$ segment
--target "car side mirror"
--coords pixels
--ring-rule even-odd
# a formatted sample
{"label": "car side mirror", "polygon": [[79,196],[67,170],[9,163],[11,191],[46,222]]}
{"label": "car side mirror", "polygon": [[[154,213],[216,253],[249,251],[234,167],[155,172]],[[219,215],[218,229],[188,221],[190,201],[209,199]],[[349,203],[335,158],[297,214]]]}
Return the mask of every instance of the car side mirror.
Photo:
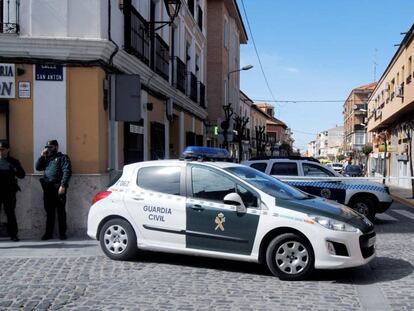
{"label": "car side mirror", "polygon": [[243,201],[239,194],[235,193],[230,193],[226,195],[223,200],[225,205],[226,204],[231,205],[235,205],[237,210],[237,213],[246,213],[247,209],[243,202]]}

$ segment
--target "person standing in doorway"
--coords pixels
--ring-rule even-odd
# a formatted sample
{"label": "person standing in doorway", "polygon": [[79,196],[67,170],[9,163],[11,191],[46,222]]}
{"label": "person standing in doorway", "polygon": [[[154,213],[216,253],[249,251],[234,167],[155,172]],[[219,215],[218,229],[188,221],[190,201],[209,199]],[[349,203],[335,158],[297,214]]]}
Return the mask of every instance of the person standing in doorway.
{"label": "person standing in doorway", "polygon": [[65,240],[67,227],[66,220],[66,213],[65,208],[67,191],[72,172],[71,163],[68,156],[58,151],[58,140],[50,140],[47,143],[39,158],[36,163],[36,170],[40,171],[44,171],[44,175],[40,180],[43,190],[44,207],[46,212],[46,230],[44,235],[42,236],[42,240],[48,240],[53,237],[53,233],[55,221],[55,217],[56,211],[58,216],[59,232],[59,237],[61,240]]}
{"label": "person standing in doorway", "polygon": [[16,202],[16,193],[20,190],[16,177],[21,179],[25,177],[25,172],[18,161],[9,155],[10,149],[9,143],[6,141],[0,141],[0,207],[3,206],[7,217],[7,229],[9,237],[13,241],[19,241],[18,236],[18,228],[15,214]]}

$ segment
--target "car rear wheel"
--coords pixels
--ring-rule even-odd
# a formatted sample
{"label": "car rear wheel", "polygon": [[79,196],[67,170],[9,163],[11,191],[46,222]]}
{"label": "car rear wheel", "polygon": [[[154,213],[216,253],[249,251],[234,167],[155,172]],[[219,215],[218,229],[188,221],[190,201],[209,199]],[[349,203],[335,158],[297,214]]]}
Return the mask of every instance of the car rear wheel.
{"label": "car rear wheel", "polygon": [[273,275],[277,276],[282,280],[301,280],[310,275],[314,268],[314,255],[313,250],[309,242],[297,234],[291,233],[285,233],[274,238],[270,243],[267,249],[266,256],[266,262],[269,269]]}
{"label": "car rear wheel", "polygon": [[103,251],[109,258],[116,260],[128,260],[133,258],[137,253],[137,241],[135,233],[131,225],[126,221],[119,218],[108,220],[105,224],[104,224],[100,232],[100,244]]}
{"label": "car rear wheel", "polygon": [[376,212],[375,209],[375,203],[371,198],[365,197],[360,197],[353,201],[353,202],[351,206],[354,210],[363,215],[367,217],[371,222],[374,221]]}

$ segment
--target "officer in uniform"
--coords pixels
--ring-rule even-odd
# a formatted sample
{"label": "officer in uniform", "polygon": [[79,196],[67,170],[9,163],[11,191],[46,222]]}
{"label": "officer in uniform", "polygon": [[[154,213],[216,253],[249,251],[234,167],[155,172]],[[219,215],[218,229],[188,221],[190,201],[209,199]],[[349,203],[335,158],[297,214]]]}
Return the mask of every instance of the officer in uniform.
{"label": "officer in uniform", "polygon": [[59,229],[59,237],[62,241],[66,239],[66,231],[67,227],[66,222],[66,210],[65,212],[66,196],[67,190],[72,172],[70,158],[58,151],[58,144],[57,140],[50,140],[47,143],[39,158],[36,163],[36,170],[40,171],[44,171],[44,175],[40,180],[44,194],[44,207],[47,215],[46,224],[46,231],[41,240],[47,240],[52,238],[55,220],[55,215],[57,210]]}
{"label": "officer in uniform", "polygon": [[25,172],[21,166],[19,161],[9,156],[10,147],[8,141],[0,141],[0,208],[3,204],[7,219],[7,229],[9,237],[14,241],[19,241],[17,234],[18,230],[15,213],[16,203],[16,192],[20,190],[16,177],[21,179],[25,177]]}

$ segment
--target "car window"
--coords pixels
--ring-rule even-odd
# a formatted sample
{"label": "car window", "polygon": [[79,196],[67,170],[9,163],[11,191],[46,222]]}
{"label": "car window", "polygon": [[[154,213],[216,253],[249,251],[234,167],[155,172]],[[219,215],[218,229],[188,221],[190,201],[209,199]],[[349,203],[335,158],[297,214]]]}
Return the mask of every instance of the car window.
{"label": "car window", "polygon": [[298,176],[298,168],[296,163],[294,162],[275,162],[272,167],[270,174],[271,175],[291,176]]}
{"label": "car window", "polygon": [[230,193],[236,192],[236,186],[235,182],[219,173],[214,172],[210,169],[199,167],[191,167],[192,189],[193,197],[203,199],[215,201],[219,202],[223,202],[225,196]]}
{"label": "car window", "polygon": [[224,169],[242,179],[249,184],[266,193],[278,199],[291,200],[297,199],[298,200],[304,200],[312,197],[303,192],[275,178],[246,166],[236,166]]}
{"label": "car window", "polygon": [[258,170],[262,172],[266,172],[265,171],[267,167],[267,163],[263,162],[258,162],[260,163],[254,163],[249,166],[251,167]]}
{"label": "car window", "polygon": [[239,184],[237,184],[237,192],[240,196],[242,198],[243,202],[246,207],[258,207],[258,200],[256,196],[250,191],[243,186],[242,186]]}
{"label": "car window", "polygon": [[142,188],[163,193],[175,195],[180,195],[180,181],[181,169],[180,167],[162,166],[152,166],[150,167],[146,167],[139,169],[137,179],[137,185]]}
{"label": "car window", "polygon": [[333,177],[334,175],[333,173],[326,169],[322,167],[315,165],[307,163],[303,163],[302,166],[303,166],[304,176],[315,177]]}

